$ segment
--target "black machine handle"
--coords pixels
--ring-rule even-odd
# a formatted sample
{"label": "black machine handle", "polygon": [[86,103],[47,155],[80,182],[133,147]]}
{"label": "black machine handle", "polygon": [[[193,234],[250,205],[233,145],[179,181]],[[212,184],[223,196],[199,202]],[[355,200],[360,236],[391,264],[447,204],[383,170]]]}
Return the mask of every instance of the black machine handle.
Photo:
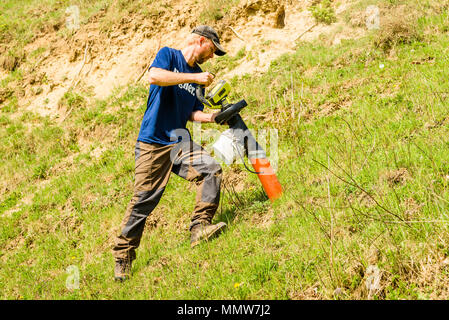
{"label": "black machine handle", "polygon": [[215,118],[215,122],[218,124],[223,124],[225,123],[235,115],[239,113],[243,108],[247,106],[247,103],[244,99],[234,104],[230,105],[219,113],[217,115]]}
{"label": "black machine handle", "polygon": [[204,98],[204,95],[205,87],[201,85],[198,85],[196,89],[196,97],[204,104],[211,108],[212,108],[211,104]]}
{"label": "black machine handle", "polygon": [[[247,102],[244,100],[242,100],[234,104],[228,105],[222,108],[221,112],[217,114],[215,118],[215,122],[218,124],[223,124],[225,123],[235,115],[239,113],[243,108],[247,106]],[[204,95],[205,87],[201,85],[198,85],[196,89],[196,97],[204,104],[210,107],[211,108],[213,108],[211,104],[204,98]]]}

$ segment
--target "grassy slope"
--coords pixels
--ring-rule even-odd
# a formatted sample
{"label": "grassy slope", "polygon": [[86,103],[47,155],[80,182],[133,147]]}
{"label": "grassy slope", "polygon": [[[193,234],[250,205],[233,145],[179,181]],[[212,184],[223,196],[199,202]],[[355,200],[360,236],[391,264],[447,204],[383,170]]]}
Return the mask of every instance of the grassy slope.
{"label": "grassy slope", "polygon": [[[447,224],[449,169],[447,162],[448,144],[448,122],[446,109],[449,99],[447,59],[449,43],[447,14],[422,3],[419,7],[427,12],[415,21],[419,40],[395,44],[394,53],[388,54],[373,45],[382,35],[375,32],[360,40],[343,42],[338,46],[330,48],[321,42],[299,43],[296,54],[283,56],[273,63],[269,71],[259,78],[248,76],[233,79],[233,99],[245,98],[250,104],[242,114],[252,129],[275,128],[279,130],[279,178],[285,189],[285,196],[273,206],[262,196],[257,178],[248,174],[247,188],[237,195],[224,189],[222,205],[214,221],[228,221],[229,229],[222,236],[193,250],[189,248],[187,228],[196,193],[181,179],[173,175],[170,183],[144,235],[133,270],[134,277],[123,285],[112,282],[113,265],[110,245],[131,195],[134,163],[133,148],[144,109],[147,89],[143,86],[131,87],[105,101],[87,104],[81,94],[68,95],[65,103],[78,105],[62,125],[29,113],[17,119],[14,108],[2,107],[0,115],[0,151],[2,158],[0,173],[8,188],[0,199],[0,269],[1,297],[9,299],[103,299],[204,299],[242,299],[336,298],[334,289],[342,288],[339,298],[447,298],[448,269],[443,261],[448,255],[449,230]],[[369,265],[377,265],[381,273],[379,289],[368,293],[365,284]],[[71,265],[78,266],[81,278],[79,290],[68,291],[66,268]],[[99,146],[107,150],[97,159],[90,153]],[[92,141],[91,150],[84,150],[79,140]]]}

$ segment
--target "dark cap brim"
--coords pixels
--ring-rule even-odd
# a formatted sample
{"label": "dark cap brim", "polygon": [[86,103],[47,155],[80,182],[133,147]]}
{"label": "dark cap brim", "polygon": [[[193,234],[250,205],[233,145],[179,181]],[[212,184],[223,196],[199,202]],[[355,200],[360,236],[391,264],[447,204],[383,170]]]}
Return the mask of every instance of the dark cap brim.
{"label": "dark cap brim", "polygon": [[226,52],[220,44],[213,40],[212,41],[214,44],[216,48],[215,54],[219,56],[222,56],[226,54]]}
{"label": "dark cap brim", "polygon": [[226,52],[222,46],[210,37],[210,35],[204,33],[199,30],[195,30],[195,29],[191,32],[205,37],[211,40],[214,44],[216,48],[216,50],[214,53],[219,56],[222,56],[226,54]]}

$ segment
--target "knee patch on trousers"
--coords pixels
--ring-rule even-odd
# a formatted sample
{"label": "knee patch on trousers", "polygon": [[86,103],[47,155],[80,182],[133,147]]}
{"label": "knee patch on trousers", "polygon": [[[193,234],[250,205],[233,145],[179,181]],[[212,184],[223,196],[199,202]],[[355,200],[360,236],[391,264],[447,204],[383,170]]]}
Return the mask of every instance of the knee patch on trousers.
{"label": "knee patch on trousers", "polygon": [[143,191],[138,193],[138,200],[134,204],[127,222],[121,233],[124,237],[130,238],[139,237],[143,230],[145,223],[146,219],[151,211],[155,208],[158,203],[159,202],[165,188],[154,191]]}

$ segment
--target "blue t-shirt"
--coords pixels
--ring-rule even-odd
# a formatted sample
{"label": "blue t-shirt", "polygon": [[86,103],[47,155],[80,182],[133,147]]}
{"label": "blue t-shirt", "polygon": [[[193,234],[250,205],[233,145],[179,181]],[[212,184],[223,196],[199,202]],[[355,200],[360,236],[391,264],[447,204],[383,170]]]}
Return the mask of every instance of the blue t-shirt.
{"label": "blue t-shirt", "polygon": [[[147,107],[141,125],[139,135],[137,140],[148,143],[156,143],[166,145],[175,143],[181,141],[178,129],[184,129],[188,136],[181,139],[190,138],[190,134],[185,127],[192,112],[198,110],[202,111],[204,107],[202,103],[197,99],[195,93],[197,84],[191,83],[167,86],[150,85]],[[187,73],[198,73],[202,72],[201,68],[197,65],[190,67],[187,63],[181,51],[164,46],[157,54],[150,68],[155,67],[174,72]]]}

